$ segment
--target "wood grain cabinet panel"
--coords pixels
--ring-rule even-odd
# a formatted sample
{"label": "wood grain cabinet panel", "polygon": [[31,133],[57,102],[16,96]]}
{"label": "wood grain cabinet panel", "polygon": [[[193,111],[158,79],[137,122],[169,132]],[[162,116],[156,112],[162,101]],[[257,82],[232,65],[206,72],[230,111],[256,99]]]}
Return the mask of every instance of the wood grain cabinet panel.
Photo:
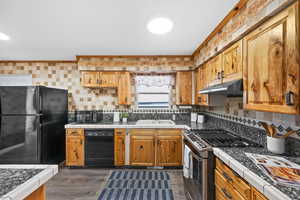
{"label": "wood grain cabinet panel", "polygon": [[67,129],[66,138],[66,165],[69,166],[84,166],[84,130],[82,129]]}
{"label": "wood grain cabinet panel", "polygon": [[[199,90],[203,89],[208,86],[208,75],[207,77],[208,70],[208,66],[209,65],[205,64],[198,69],[200,69],[199,72]],[[209,104],[208,99],[208,95],[206,94],[198,94],[198,101],[199,105],[208,106]]]}
{"label": "wood grain cabinet panel", "polygon": [[179,105],[191,105],[192,103],[192,71],[182,71],[176,73],[176,104]]}
{"label": "wood grain cabinet panel", "polygon": [[126,129],[115,129],[114,144],[114,162],[115,166],[120,166],[125,165],[125,145]]}
{"label": "wood grain cabinet panel", "polygon": [[252,191],[251,189],[252,195],[252,200],[267,200],[267,198],[253,187],[252,186]]}
{"label": "wood grain cabinet panel", "polygon": [[24,199],[25,200],[46,200],[46,186],[44,185],[42,185],[37,189]]}
{"label": "wood grain cabinet panel", "polygon": [[223,52],[222,54],[223,58],[223,66],[222,64],[223,70],[221,71],[222,81],[223,82],[227,82],[235,80],[242,79],[242,40],[234,44]]}
{"label": "wood grain cabinet panel", "polygon": [[128,72],[120,72],[118,87],[118,104],[121,105],[130,105],[131,103],[131,82],[130,73]]}
{"label": "wood grain cabinet panel", "polygon": [[81,85],[85,87],[99,87],[99,72],[93,71],[81,71]]}
{"label": "wood grain cabinet panel", "polygon": [[219,84],[222,82],[221,76],[222,68],[222,54],[219,54],[208,61],[207,66],[208,67],[207,70],[209,70],[206,74],[208,78],[207,83],[209,86]]}
{"label": "wood grain cabinet panel", "polygon": [[113,72],[105,71],[101,71],[103,72],[99,72],[99,87],[111,87],[115,88],[118,87],[119,79],[119,72]]}
{"label": "wood grain cabinet panel", "polygon": [[[297,36],[298,24],[298,19],[296,19],[298,15],[298,2],[291,6],[269,20],[245,37],[243,41],[244,66],[244,108],[247,109],[294,114],[299,113],[299,33]],[[291,101],[288,100],[290,97]]]}
{"label": "wood grain cabinet panel", "polygon": [[180,136],[157,136],[157,166],[180,166],[182,163],[182,137]]}
{"label": "wood grain cabinet panel", "polygon": [[131,141],[130,139],[131,144],[130,155],[130,163],[131,165],[140,166],[154,166],[155,162],[155,140],[154,136],[139,136],[135,135],[137,136],[131,136]]}

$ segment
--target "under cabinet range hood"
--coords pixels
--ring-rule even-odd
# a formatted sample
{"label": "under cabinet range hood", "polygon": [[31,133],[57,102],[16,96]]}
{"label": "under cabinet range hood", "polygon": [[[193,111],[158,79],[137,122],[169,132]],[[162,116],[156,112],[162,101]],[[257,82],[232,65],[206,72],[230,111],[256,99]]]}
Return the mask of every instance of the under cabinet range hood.
{"label": "under cabinet range hood", "polygon": [[229,97],[242,97],[243,95],[243,82],[241,78],[240,80],[236,80],[220,84],[212,86],[210,86],[199,91],[200,94],[221,94],[225,95]]}

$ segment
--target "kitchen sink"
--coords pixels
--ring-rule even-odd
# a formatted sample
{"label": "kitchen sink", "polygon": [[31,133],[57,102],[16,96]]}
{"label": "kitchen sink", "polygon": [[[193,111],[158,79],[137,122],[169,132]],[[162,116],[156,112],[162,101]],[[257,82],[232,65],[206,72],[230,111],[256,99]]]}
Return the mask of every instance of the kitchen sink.
{"label": "kitchen sink", "polygon": [[175,125],[175,123],[171,120],[138,120],[136,123],[136,125],[151,125],[155,126],[159,125],[157,126],[162,125]]}

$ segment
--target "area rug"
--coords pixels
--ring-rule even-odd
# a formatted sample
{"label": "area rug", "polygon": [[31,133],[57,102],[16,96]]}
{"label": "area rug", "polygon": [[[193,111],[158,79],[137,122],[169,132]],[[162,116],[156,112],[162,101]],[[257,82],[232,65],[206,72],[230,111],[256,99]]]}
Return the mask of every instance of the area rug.
{"label": "area rug", "polygon": [[120,171],[113,171],[108,179],[106,184],[99,196],[97,200],[174,200],[174,197],[171,185],[170,175],[166,172],[162,171],[146,171],[140,170],[136,171],[130,170],[124,170]]}

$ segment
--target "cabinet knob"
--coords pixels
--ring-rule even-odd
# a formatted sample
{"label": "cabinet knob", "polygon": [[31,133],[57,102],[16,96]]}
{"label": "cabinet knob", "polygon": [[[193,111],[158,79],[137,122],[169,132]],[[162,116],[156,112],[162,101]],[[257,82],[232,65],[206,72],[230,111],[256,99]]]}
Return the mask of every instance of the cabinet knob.
{"label": "cabinet knob", "polygon": [[141,144],[140,149],[143,149],[143,146]]}

